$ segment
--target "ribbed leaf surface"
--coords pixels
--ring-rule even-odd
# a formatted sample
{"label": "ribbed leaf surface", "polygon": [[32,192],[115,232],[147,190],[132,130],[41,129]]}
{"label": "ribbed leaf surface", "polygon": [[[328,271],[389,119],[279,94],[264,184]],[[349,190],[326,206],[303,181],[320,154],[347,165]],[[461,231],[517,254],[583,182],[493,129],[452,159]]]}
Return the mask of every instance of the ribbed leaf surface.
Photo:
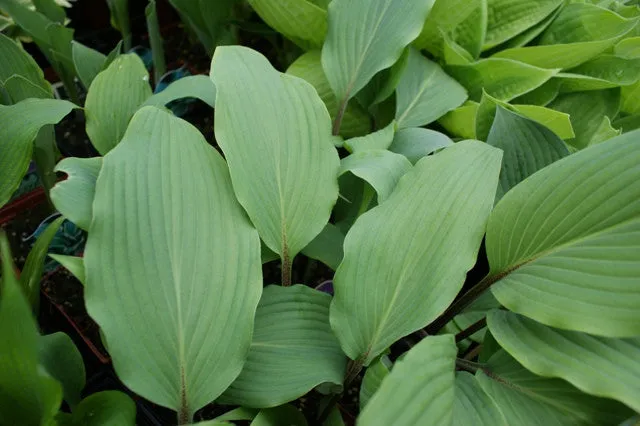
{"label": "ribbed leaf surface", "polygon": [[474,376],[467,372],[457,372],[455,382],[455,399],[453,413],[453,426],[508,426],[501,412],[489,396],[483,390]]}
{"label": "ribbed leaf surface", "polygon": [[412,164],[416,163],[422,158],[440,149],[453,145],[453,141],[445,134],[428,129],[420,128],[409,128],[398,131],[395,135],[389,151],[404,155]]}
{"label": "ribbed leaf surface", "polygon": [[88,158],[82,158],[70,157],[64,159],[57,164],[54,171],[59,172],[63,172],[67,174],[67,179],[59,182],[51,189],[50,194],[51,199],[58,211],[75,224],[84,230],[88,230],[92,219],[92,206],[95,194],[95,185],[102,163],[102,157]]}

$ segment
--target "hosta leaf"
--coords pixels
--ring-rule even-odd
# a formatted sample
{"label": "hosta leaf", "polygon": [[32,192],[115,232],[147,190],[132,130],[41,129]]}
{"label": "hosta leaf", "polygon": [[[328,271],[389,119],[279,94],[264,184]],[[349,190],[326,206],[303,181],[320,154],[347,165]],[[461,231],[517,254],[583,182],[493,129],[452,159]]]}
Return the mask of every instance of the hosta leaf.
{"label": "hosta leaf", "polygon": [[462,104],[467,98],[466,90],[457,82],[446,74],[439,65],[427,59],[418,51],[410,48],[407,65],[401,77],[396,90],[396,112],[395,116],[398,128],[418,127],[429,124]]}
{"label": "hosta leaf", "polygon": [[494,58],[480,60],[472,64],[466,65],[451,65],[446,67],[446,71],[463,85],[469,92],[469,97],[473,100],[479,100],[483,90],[492,96],[500,100],[507,101],[533,90],[540,86],[556,74],[557,70],[539,68],[520,62],[508,59]]}
{"label": "hosta leaf", "polygon": [[618,89],[612,89],[590,92],[581,92],[566,94],[559,97],[550,104],[549,107],[556,110],[570,115],[572,127],[575,133],[575,138],[567,140],[567,143],[578,149],[582,149],[588,145],[601,124],[603,116],[612,117],[616,116],[618,112],[620,100],[620,94]]}
{"label": "hosta leaf", "polygon": [[132,426],[136,424],[136,406],[132,399],[122,392],[114,391],[102,391],[91,395],[84,399],[73,412],[72,417],[74,424],[90,426],[118,425],[127,426]]}
{"label": "hosta leaf", "polygon": [[215,126],[216,138],[227,158],[236,195],[268,247],[280,255],[285,267],[326,225],[338,195],[337,174],[339,160],[330,131],[330,119],[326,109],[312,86],[301,79],[275,71],[264,56],[245,47],[223,47],[216,48],[212,64],[212,77],[217,89],[217,103],[215,111]]}
{"label": "hosta leaf", "polygon": [[72,50],[73,60],[78,77],[86,89],[89,88],[93,80],[102,70],[107,58],[105,55],[76,41],[72,41]]}
{"label": "hosta leaf", "polygon": [[[481,53],[485,40],[487,28],[488,14],[488,0],[478,0],[474,2],[475,9],[453,30],[453,38],[456,44],[464,48],[473,58],[477,59]],[[458,10],[456,14],[462,12]]]}
{"label": "hosta leaf", "polygon": [[359,396],[359,405],[361,412],[369,401],[378,390],[380,387],[384,378],[388,376],[393,365],[388,356],[383,355],[373,362],[367,369],[364,375],[360,389]]}
{"label": "hosta leaf", "polygon": [[38,335],[37,326],[28,303],[19,287],[15,273],[8,242],[4,233],[0,233],[0,255],[2,275],[0,290],[0,423],[10,425],[35,425],[48,424],[58,410],[62,399],[62,391],[58,382],[38,367]]}
{"label": "hosta leaf", "polygon": [[546,326],[525,317],[510,312],[495,310],[488,315],[488,324],[493,335],[503,348],[531,372],[545,377],[558,377],[566,380],[584,392],[594,395],[618,400],[640,413],[640,366],[637,361],[640,357],[640,338],[619,339],[594,336],[579,332],[562,330]]}
{"label": "hosta leaf", "polygon": [[217,417],[212,421],[224,422],[225,421],[234,421],[245,420],[250,421],[254,419],[260,410],[258,409],[243,407],[239,407],[229,411],[224,414]]}
{"label": "hosta leaf", "polygon": [[344,142],[344,147],[350,152],[355,153],[370,150],[384,150],[390,147],[393,140],[396,126],[395,122],[392,122],[382,129],[364,136],[352,138]]}
{"label": "hosta leaf", "polygon": [[74,256],[70,256],[55,254],[49,254],[49,258],[50,257],[59,263],[72,273],[84,286],[85,282],[84,262],[83,258]]}
{"label": "hosta leaf", "polygon": [[136,54],[126,54],[117,57],[107,68],[95,77],[89,88],[85,102],[86,130],[91,142],[100,154],[104,155],[117,145],[123,137],[131,118],[145,100],[151,96],[152,92],[148,80],[148,74],[142,61]]}
{"label": "hosta leaf", "polygon": [[285,425],[290,426],[307,426],[307,422],[303,413],[301,412],[295,407],[292,405],[288,404],[277,407],[261,410],[252,422],[250,426],[281,426]]}
{"label": "hosta leaf", "polygon": [[342,260],[344,255],[343,251],[344,235],[335,225],[328,223],[325,227],[302,251],[304,255],[310,258],[315,259],[320,261],[330,268],[335,271]]}
{"label": "hosta leaf", "polygon": [[0,170],[2,170],[2,180],[0,180],[0,207],[4,205],[18,187],[27,170],[32,157],[33,143],[41,127],[57,123],[77,106],[67,101],[48,99],[28,99],[11,106],[0,105],[0,127],[2,131],[2,138],[0,138]]}
{"label": "hosta leaf", "polygon": [[195,75],[182,78],[172,83],[166,88],[160,92],[149,97],[143,104],[145,106],[156,106],[161,107],[175,100],[185,98],[195,98],[199,99],[212,107],[215,107],[216,90],[214,85],[210,78],[204,75]]}
{"label": "hosta leaf", "polygon": [[4,82],[4,89],[6,90],[14,104],[26,99],[33,98],[47,99],[52,98],[52,95],[50,89],[45,89],[35,83],[20,75],[14,75],[5,81]]}
{"label": "hosta leaf", "polygon": [[538,23],[553,12],[556,8],[562,4],[563,0],[488,0],[488,20],[484,48],[486,50],[506,41]]}
{"label": "hosta leaf", "polygon": [[443,52],[444,61],[446,65],[466,65],[474,62],[474,59],[468,51],[454,41],[449,37],[445,37],[444,51]]}
{"label": "hosta leaf", "polygon": [[469,101],[464,105],[458,108],[445,115],[437,121],[438,123],[444,127],[447,131],[456,136],[466,139],[476,139],[476,122],[475,122],[479,104],[475,102]]}
{"label": "hosta leaf", "polygon": [[494,354],[488,362],[486,371],[479,370],[476,377],[481,387],[491,398],[502,413],[508,425],[549,426],[584,425],[617,425],[630,415],[621,404],[614,401],[594,397],[583,393],[565,381],[537,376],[524,368],[504,351],[501,350]]}
{"label": "hosta leaf", "polygon": [[[361,359],[366,366],[397,339],[427,325],[448,306],[462,286],[466,273],[474,264],[488,215],[491,209],[497,184],[501,157],[501,151],[476,141],[462,141],[434,156],[424,157],[400,181],[388,200],[361,216],[352,227],[345,240],[345,257],[334,278],[335,295],[331,307],[331,324],[345,352],[351,359]],[[384,264],[373,259],[385,259]],[[416,228],[415,223],[423,224]]]}
{"label": "hosta leaf", "polygon": [[631,37],[622,40],[614,46],[614,54],[619,57],[629,59],[640,58],[640,37]]}
{"label": "hosta leaf", "polygon": [[367,84],[376,73],[393,65],[401,55],[404,48],[416,38],[435,0],[333,0],[328,7],[329,21],[327,36],[322,51],[322,66],[333,91],[340,103],[345,103]]}
{"label": "hosta leaf", "polygon": [[528,44],[546,30],[557,17],[564,7],[562,5],[541,21],[525,30],[525,31],[512,38],[495,49],[504,49],[522,47]]}
{"label": "hosta leaf", "polygon": [[[134,392],[156,403],[179,411],[180,422],[188,422],[195,411],[218,397],[239,374],[250,345],[254,314],[261,293],[260,250],[259,237],[235,199],[225,163],[194,127],[168,113],[153,107],[144,107],[134,117],[121,143],[105,157],[97,182],[92,221],[84,257],[87,282],[85,292],[87,310],[103,331],[119,378]],[[144,368],[140,368],[140,353],[145,353]]]}
{"label": "hosta leaf", "polygon": [[601,55],[599,57],[567,71],[569,73],[581,75],[610,82],[616,85],[629,85],[637,82],[640,78],[640,58],[631,59],[627,59],[611,55]]}
{"label": "hosta leaf", "polygon": [[10,38],[0,33],[0,56],[3,60],[0,64],[0,84],[4,82],[14,75],[18,75],[25,78],[36,85],[41,88],[51,96],[51,86],[45,79],[42,71],[34,59],[23,49]]}
{"label": "hosta leaf", "polygon": [[85,385],[85,370],[82,356],[69,336],[60,332],[55,333],[39,337],[38,344],[39,348],[38,353],[39,363],[47,372],[51,376],[59,382],[62,386],[64,399],[73,410],[80,403],[81,397],[81,393]]}
{"label": "hosta leaf", "polygon": [[404,155],[413,165],[422,158],[440,149],[453,145],[453,141],[445,134],[428,129],[420,128],[407,128],[397,132],[389,149],[390,151]]}
{"label": "hosta leaf", "polygon": [[562,74],[558,74],[558,75],[537,88],[512,100],[512,103],[517,104],[525,104],[542,106],[546,106],[551,102],[559,95],[563,80],[557,77]]}
{"label": "hosta leaf", "polygon": [[534,105],[512,105],[513,109],[524,116],[543,125],[555,133],[559,137],[562,139],[570,139],[575,137],[569,114],[564,113],[540,106]]}
{"label": "hosta leaf", "polygon": [[[338,113],[339,107],[338,101],[331,88],[322,68],[321,61],[321,54],[320,50],[313,50],[302,55],[287,69],[287,73],[301,78],[313,85],[318,94],[325,104],[329,112],[332,119],[334,119]],[[347,107],[345,112],[340,130],[340,134],[348,138],[368,134],[371,128],[371,120],[365,111],[356,102],[351,102]]]}
{"label": "hosta leaf", "polygon": [[222,404],[261,408],[274,407],[302,396],[319,384],[330,383],[341,386],[345,371],[346,359],[329,325],[329,307],[331,296],[302,285],[297,285],[287,288],[273,285],[265,288],[256,313],[253,338],[250,351],[242,372],[238,377],[217,401]]}
{"label": "hosta leaf", "polygon": [[640,115],[634,115],[621,118],[618,119],[612,123],[613,126],[620,129],[622,133],[626,133],[633,130],[640,128]]}
{"label": "hosta leaf", "polygon": [[403,359],[396,362],[390,374],[383,380],[381,385],[358,417],[358,424],[370,426],[379,425],[383,426],[391,425],[402,426],[425,425],[423,426],[450,424],[453,416],[455,378],[454,373],[455,359],[457,350],[452,334],[443,336],[428,336],[410,350]]}
{"label": "hosta leaf", "polygon": [[640,81],[632,85],[626,86],[621,88],[621,111],[627,114],[633,115],[640,114]]}
{"label": "hosta leaf", "polygon": [[280,33],[303,47],[320,48],[324,40],[327,28],[327,14],[326,10],[314,4],[314,1],[304,0],[249,0],[250,5],[265,22]]}
{"label": "hosta leaf", "polygon": [[498,106],[496,116],[487,139],[487,143],[503,150],[503,162],[496,199],[501,199],[503,195],[519,183],[537,171],[568,155],[569,151],[563,141],[550,130],[534,121]]}
{"label": "hosta leaf", "polygon": [[57,210],[61,212],[65,217],[82,229],[88,230],[91,223],[92,215],[92,206],[95,194],[95,187],[97,178],[103,161],[102,157],[88,158],[80,158],[70,157],[64,159],[58,163],[54,170],[57,172],[63,172],[67,174],[67,179],[59,182],[51,189],[50,195],[51,199]]}
{"label": "hosta leaf", "polygon": [[339,171],[339,175],[350,172],[364,180],[372,186],[378,195],[378,202],[380,203],[387,199],[391,194],[396,186],[400,178],[412,168],[412,165],[407,158],[402,155],[385,150],[379,149],[356,152],[341,160],[341,166]]}
{"label": "hosta leaf", "polygon": [[502,414],[491,398],[485,393],[474,376],[467,372],[457,372],[455,380],[455,399],[453,413],[453,420],[452,425],[457,426],[467,426],[471,425],[478,426],[508,426]]}
{"label": "hosta leaf", "polygon": [[613,337],[628,337],[640,334],[640,283],[637,278],[640,273],[639,239],[640,215],[640,186],[635,183],[640,177],[640,152],[637,148],[639,132],[631,132],[579,152],[554,163],[528,178],[506,194],[493,211],[487,227],[486,248],[492,276],[501,278],[491,289],[501,304],[514,311],[551,326]]}
{"label": "hosta leaf", "polygon": [[594,145],[603,142],[621,134],[622,132],[621,130],[613,128],[611,121],[607,116],[603,116],[600,124],[591,138],[588,146]]}
{"label": "hosta leaf", "polygon": [[426,20],[419,35],[413,43],[414,46],[420,50],[425,49],[437,56],[441,56],[443,47],[444,39],[443,34],[448,34],[454,31],[455,28],[462,23],[474,12],[479,0],[436,0],[431,11],[428,15]]}

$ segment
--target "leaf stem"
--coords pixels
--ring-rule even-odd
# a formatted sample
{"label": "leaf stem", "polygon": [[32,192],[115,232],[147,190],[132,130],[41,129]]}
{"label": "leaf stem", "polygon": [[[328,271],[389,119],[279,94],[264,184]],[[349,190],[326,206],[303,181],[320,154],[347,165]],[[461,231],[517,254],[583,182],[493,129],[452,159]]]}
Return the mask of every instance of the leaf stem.
{"label": "leaf stem", "polygon": [[289,287],[292,283],[292,263],[287,252],[286,251],[282,258],[281,275],[282,287]]}
{"label": "leaf stem", "polygon": [[455,340],[457,343],[467,338],[486,327],[487,323],[486,322],[486,317],[484,317],[479,320],[457,334],[456,333]]}
{"label": "leaf stem", "polygon": [[333,123],[332,133],[334,136],[338,136],[340,131],[340,129],[348,103],[349,99],[347,95],[343,100],[340,105],[340,107],[336,116]]}
{"label": "leaf stem", "polygon": [[485,370],[485,365],[464,359],[458,358],[456,360],[456,367],[458,368],[475,374],[478,370],[486,371]]}
{"label": "leaf stem", "polygon": [[347,391],[352,382],[357,378],[363,367],[363,358],[359,358],[358,360],[350,360],[347,365],[342,393],[336,394],[331,398],[323,409],[322,409],[317,418],[317,424],[322,425],[329,415],[334,406],[341,398],[346,390]]}

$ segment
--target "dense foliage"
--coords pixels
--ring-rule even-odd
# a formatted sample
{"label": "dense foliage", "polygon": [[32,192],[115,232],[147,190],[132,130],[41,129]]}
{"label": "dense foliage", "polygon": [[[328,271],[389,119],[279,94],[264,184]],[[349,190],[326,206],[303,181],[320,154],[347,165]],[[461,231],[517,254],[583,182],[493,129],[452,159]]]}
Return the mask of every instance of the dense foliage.
{"label": "dense foliage", "polygon": [[[357,425],[634,425],[640,411],[640,129],[640,54],[640,7],[635,0],[248,0],[256,15],[291,42],[290,54],[298,57],[279,72],[265,55],[239,44],[232,25],[242,2],[170,1],[212,57],[210,74],[185,77],[155,95],[142,60],[118,46],[108,57],[75,41],[54,0],[34,1],[35,10],[16,0],[0,0],[0,9],[35,42],[68,87],[79,81],[87,91],[83,106],[72,89],[69,100],[57,100],[35,61],[12,39],[0,33],[0,207],[8,202],[33,159],[53,205],[64,217],[89,233],[84,257],[54,256],[85,285],[85,308],[98,325],[119,379],[135,394],[176,412],[179,424],[192,423],[195,412],[211,403],[238,407],[206,425],[252,420],[252,425],[352,424],[339,410],[342,394],[360,382]],[[40,335],[35,321],[42,265],[61,218],[38,239],[18,279],[5,238],[0,238],[3,271],[0,298],[0,424],[135,424],[135,407],[129,396],[110,390],[81,398],[85,372],[77,349],[65,334]],[[81,107],[86,118],[86,131],[100,157],[59,159],[51,127]],[[215,141],[211,141],[164,106],[186,96],[199,98],[214,109]],[[293,281],[294,258],[316,259],[335,271],[331,293]],[[164,56],[152,0],[146,12],[156,64]],[[114,25],[128,38],[126,2],[110,1]],[[311,393],[324,395],[306,417],[291,404]],[[281,283],[263,282],[262,263],[280,262]],[[468,271],[488,261],[489,274],[477,281]],[[56,171],[68,177],[56,183]]]}

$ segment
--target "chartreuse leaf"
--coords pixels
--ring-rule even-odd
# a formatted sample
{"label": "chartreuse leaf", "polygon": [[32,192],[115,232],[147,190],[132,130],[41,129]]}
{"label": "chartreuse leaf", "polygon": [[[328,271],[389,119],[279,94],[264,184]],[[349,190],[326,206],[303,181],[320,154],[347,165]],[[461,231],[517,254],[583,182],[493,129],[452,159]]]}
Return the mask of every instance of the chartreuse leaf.
{"label": "chartreuse leaf", "polygon": [[567,71],[568,73],[581,75],[604,81],[609,82],[617,86],[624,86],[636,83],[640,78],[640,58],[636,58],[628,59],[611,55],[601,55],[601,56]]}
{"label": "chartreuse leaf", "polygon": [[466,139],[476,139],[476,118],[479,105],[477,102],[467,101],[464,105],[448,113],[439,119],[438,123],[444,127],[450,134]]}
{"label": "chartreuse leaf", "polygon": [[423,126],[436,120],[448,112],[463,104],[467,97],[467,92],[457,81],[447,75],[437,63],[428,60],[418,51],[413,48],[409,50],[408,63],[401,77],[396,90],[396,112],[395,116],[398,129]]}
{"label": "chartreuse leaf", "polygon": [[249,3],[259,16],[270,26],[299,45],[305,48],[320,48],[324,40],[327,29],[327,11],[309,0],[249,0]]}
{"label": "chartreuse leaf", "polygon": [[346,359],[329,325],[329,306],[332,296],[302,285],[284,287],[271,285],[265,288],[256,312],[253,338],[248,356],[242,372],[216,402],[223,404],[260,408],[274,407],[296,399],[322,383],[331,383],[339,387],[342,383],[345,371]]}
{"label": "chartreuse leaf", "polygon": [[[501,157],[500,151],[478,141],[462,141],[433,156],[423,158],[402,178],[387,201],[360,216],[347,235],[345,242],[345,256],[334,278],[335,295],[331,307],[331,324],[347,356],[367,365],[396,340],[428,324],[448,306],[462,286],[466,273],[474,263],[493,201],[498,179]],[[373,259],[385,259],[384,264]],[[417,222],[422,223],[420,227],[413,226]]]}
{"label": "chartreuse leaf", "polygon": [[2,129],[2,136],[0,140],[0,170],[2,170],[2,180],[0,180],[0,207],[8,201],[13,193],[18,187],[27,170],[32,157],[34,141],[40,129],[45,125],[58,123],[64,117],[76,106],[68,101],[49,99],[28,99],[11,106],[0,105],[0,129]]}
{"label": "chartreuse leaf", "polygon": [[81,393],[85,385],[85,370],[83,360],[80,353],[69,336],[60,332],[55,333],[39,337],[38,346],[38,356],[40,365],[54,378],[62,385],[64,400],[68,403],[72,410],[80,403],[81,397]]}
{"label": "chartreuse leaf", "polygon": [[412,168],[412,164],[405,156],[382,149],[372,149],[370,150],[358,151],[342,159],[339,175],[350,172],[364,180],[374,188],[378,196],[378,202],[380,203],[387,199],[391,194],[396,186],[400,178],[404,175]]}
{"label": "chartreuse leaf", "polygon": [[425,425],[423,426],[450,424],[453,416],[455,381],[454,371],[457,350],[452,334],[442,336],[428,336],[410,350],[403,359],[396,362],[390,374],[383,380],[379,389],[364,408],[358,418],[358,424],[370,426],[381,425],[393,425],[402,426]]}
{"label": "chartreuse leaf", "polygon": [[44,261],[47,255],[48,249],[60,226],[64,219],[63,217],[59,217],[48,225],[47,227],[37,239],[28,255],[20,276],[20,285],[31,304],[34,315],[38,315],[40,303],[40,284],[44,267]]}
{"label": "chartreuse leaf", "polygon": [[448,65],[466,65],[474,62],[474,59],[469,52],[459,45],[449,37],[445,37],[444,52],[443,50],[444,63]]}
{"label": "chartreuse leaf", "polygon": [[513,104],[525,104],[542,106],[546,106],[551,102],[559,95],[561,87],[564,80],[558,77],[563,73],[556,75],[556,76],[537,88],[527,93],[512,100]]}
{"label": "chartreuse leaf", "polygon": [[[322,68],[321,61],[321,54],[320,50],[312,50],[302,55],[291,64],[287,70],[286,73],[303,79],[310,83],[316,90],[318,94],[325,104],[332,119],[336,117],[340,108],[338,101],[330,86]],[[371,120],[365,111],[355,102],[351,102],[347,107],[344,113],[340,134],[347,138],[350,138],[367,134],[371,128]]]}
{"label": "chartreuse leaf", "polygon": [[614,46],[614,53],[616,56],[629,59],[638,58],[640,57],[640,37],[631,37],[622,40]]}
{"label": "chartreuse leaf", "polygon": [[252,422],[250,426],[281,426],[285,425],[290,426],[307,426],[307,422],[304,415],[295,406],[288,404],[277,407],[261,410]]}
{"label": "chartreuse leaf", "polygon": [[549,426],[582,425],[617,425],[631,415],[623,406],[615,401],[595,397],[585,394],[565,381],[537,376],[527,370],[501,349],[489,359],[486,369],[478,370],[476,377],[480,385],[499,409],[504,417],[507,425]]}
{"label": "chartreuse leaf", "polygon": [[498,280],[491,288],[498,301],[507,308],[550,326],[612,337],[630,337],[640,334],[640,283],[637,278],[640,273],[640,201],[639,170],[640,154],[637,143],[640,132],[635,131],[615,138],[571,155],[548,166],[526,179],[506,194],[491,214],[487,228],[486,245],[491,277]]}
{"label": "chartreuse leaf", "polygon": [[562,330],[546,326],[525,317],[505,311],[495,310],[488,315],[487,321],[493,335],[502,347],[531,372],[546,377],[558,377],[566,380],[584,392],[593,395],[615,399],[622,402],[634,410],[640,412],[640,366],[637,361],[640,357],[640,337],[621,339],[594,336],[584,333]]}
{"label": "chartreuse leaf", "polygon": [[557,17],[564,7],[560,6],[554,11],[541,21],[501,45],[496,49],[501,49],[505,50],[509,48],[515,48],[524,46],[528,44],[546,30]]}
{"label": "chartreuse leaf", "polygon": [[327,223],[324,229],[301,251],[304,255],[310,258],[315,259],[320,261],[330,268],[335,271],[341,262],[344,255],[343,251],[344,235],[340,229],[331,223]]}
{"label": "chartreuse leaf", "polygon": [[618,89],[605,90],[585,92],[579,92],[562,95],[553,101],[549,106],[550,108],[570,115],[572,127],[575,133],[575,138],[567,140],[567,143],[576,148],[581,149],[589,145],[593,137],[600,127],[603,117],[613,117],[617,115],[619,109],[620,99],[620,93]]}
{"label": "chartreuse leaf", "polygon": [[72,420],[75,425],[98,426],[103,426],[107,425],[112,426],[131,426],[135,425],[136,415],[136,406],[132,399],[122,392],[116,391],[102,391],[91,395],[84,399],[75,409],[72,414]]}
{"label": "chartreuse leaf", "polygon": [[143,106],[156,106],[161,107],[175,100],[185,98],[195,98],[199,99],[212,107],[215,107],[216,90],[214,85],[210,78],[204,75],[195,75],[182,78],[172,83],[166,88],[160,92],[149,97],[143,104]]}
{"label": "chartreuse leaf", "polygon": [[84,262],[83,258],[74,256],[70,256],[55,254],[49,254],[49,258],[50,257],[59,263],[72,273],[84,286],[85,282]]}
{"label": "chartreuse leaf", "polygon": [[426,49],[436,56],[442,56],[444,41],[443,35],[450,34],[472,14],[480,0],[436,0],[431,11],[428,15],[426,20],[419,35],[413,43],[413,45],[420,50]]}
{"label": "chartreuse leaf", "polygon": [[478,426],[508,426],[501,412],[492,399],[483,391],[475,377],[471,374],[467,372],[462,371],[456,373],[455,384],[455,399],[453,411],[453,420],[452,425],[457,426],[467,426],[471,425]]}
{"label": "chartreuse leaf", "polygon": [[473,100],[480,100],[483,90],[492,96],[503,101],[507,101],[531,91],[540,86],[556,74],[559,70],[538,68],[521,62],[499,58],[481,59],[473,64],[465,65],[450,65],[445,67],[446,71],[463,85],[469,92],[469,97]]}
{"label": "chartreuse leaf", "polygon": [[102,70],[107,58],[105,55],[76,41],[72,41],[72,52],[73,60],[78,77],[87,90],[90,86],[93,80]]}
{"label": "chartreuse leaf", "polygon": [[19,287],[14,268],[8,242],[4,233],[0,233],[0,253],[2,272],[0,291],[0,423],[10,425],[34,425],[49,424],[58,410],[62,399],[62,389],[57,381],[39,368],[38,351],[38,336],[37,326],[28,303]]}
{"label": "chartreuse leaf", "polygon": [[512,105],[513,109],[524,116],[543,125],[555,133],[559,137],[562,139],[570,139],[575,137],[569,114],[564,113],[540,106],[534,105]]}
{"label": "chartreuse leaf", "polygon": [[349,152],[354,153],[370,150],[384,150],[390,147],[393,140],[395,131],[396,124],[393,120],[391,123],[382,129],[364,136],[349,139],[344,142],[344,146]]}
{"label": "chartreuse leaf", "polygon": [[[235,199],[226,165],[220,156],[191,125],[157,108],[144,106],[133,118],[121,143],[105,157],[96,185],[93,215],[84,257],[86,276],[85,300],[88,312],[103,331],[119,378],[133,391],[157,404],[179,411],[179,422],[189,422],[194,412],[219,396],[239,374],[249,349],[255,310],[262,290],[259,237]],[[140,353],[145,353],[144,368],[140,368]]]}
{"label": "chartreuse leaf", "polygon": [[487,139],[487,143],[503,150],[503,160],[497,194],[497,200],[519,183],[537,171],[568,155],[569,151],[563,141],[549,129],[516,113],[510,111],[498,105],[495,118]]}
{"label": "chartreuse leaf", "polygon": [[0,86],[13,76],[17,75],[23,77],[40,88],[51,97],[51,86],[45,79],[42,71],[34,59],[23,49],[10,38],[0,32],[0,56],[3,60],[0,64]]}
{"label": "chartreuse leaf", "polygon": [[69,157],[64,159],[57,164],[54,170],[57,172],[63,172],[67,174],[67,179],[59,182],[51,189],[50,194],[51,199],[56,209],[72,222],[82,229],[88,230],[91,223],[92,215],[92,206],[95,194],[95,187],[97,178],[103,161],[102,157],[84,158]]}
{"label": "chartreuse leaf", "polygon": [[400,130],[396,133],[391,145],[388,149],[392,152],[404,155],[412,164],[416,163],[422,158],[440,149],[453,145],[453,141],[445,134],[428,129],[420,128],[408,128]]}
{"label": "chartreuse leaf", "polygon": [[369,366],[365,372],[360,389],[359,396],[359,405],[361,412],[372,397],[379,389],[384,378],[388,376],[393,365],[387,355],[382,355]]}
{"label": "chartreuse leaf", "polygon": [[227,159],[237,198],[245,209],[266,245],[280,256],[283,262],[283,278],[287,280],[288,269],[294,258],[326,225],[338,195],[337,173],[339,166],[339,157],[333,145],[330,118],[325,107],[313,87],[302,79],[275,71],[264,56],[248,48],[237,46],[231,47],[223,46],[216,49],[212,63],[212,77],[217,89],[217,102],[215,112],[215,126],[216,138]]}
{"label": "chartreuse leaf", "polygon": [[417,37],[435,0],[333,0],[328,7],[329,18],[327,35],[322,51],[322,66],[333,91],[340,103],[344,104],[363,88],[376,73],[393,65],[401,55],[405,47]]}
{"label": "chartreuse leaf", "polygon": [[[488,14],[488,0],[476,0],[471,7],[475,7],[469,15],[458,25],[454,28],[452,36],[455,44],[460,46],[476,60],[479,56],[485,41],[487,28]],[[457,12],[460,13],[459,9]]]}
{"label": "chartreuse leaf", "polygon": [[488,18],[486,34],[483,49],[486,50],[506,41],[519,34],[543,20],[562,4],[563,0],[488,0]]}
{"label": "chartreuse leaf", "polygon": [[86,131],[94,146],[100,154],[104,155],[117,145],[123,137],[132,116],[152,93],[148,80],[148,73],[141,59],[136,54],[124,54],[116,58],[107,68],[95,77],[88,91],[85,104],[86,124]]}

